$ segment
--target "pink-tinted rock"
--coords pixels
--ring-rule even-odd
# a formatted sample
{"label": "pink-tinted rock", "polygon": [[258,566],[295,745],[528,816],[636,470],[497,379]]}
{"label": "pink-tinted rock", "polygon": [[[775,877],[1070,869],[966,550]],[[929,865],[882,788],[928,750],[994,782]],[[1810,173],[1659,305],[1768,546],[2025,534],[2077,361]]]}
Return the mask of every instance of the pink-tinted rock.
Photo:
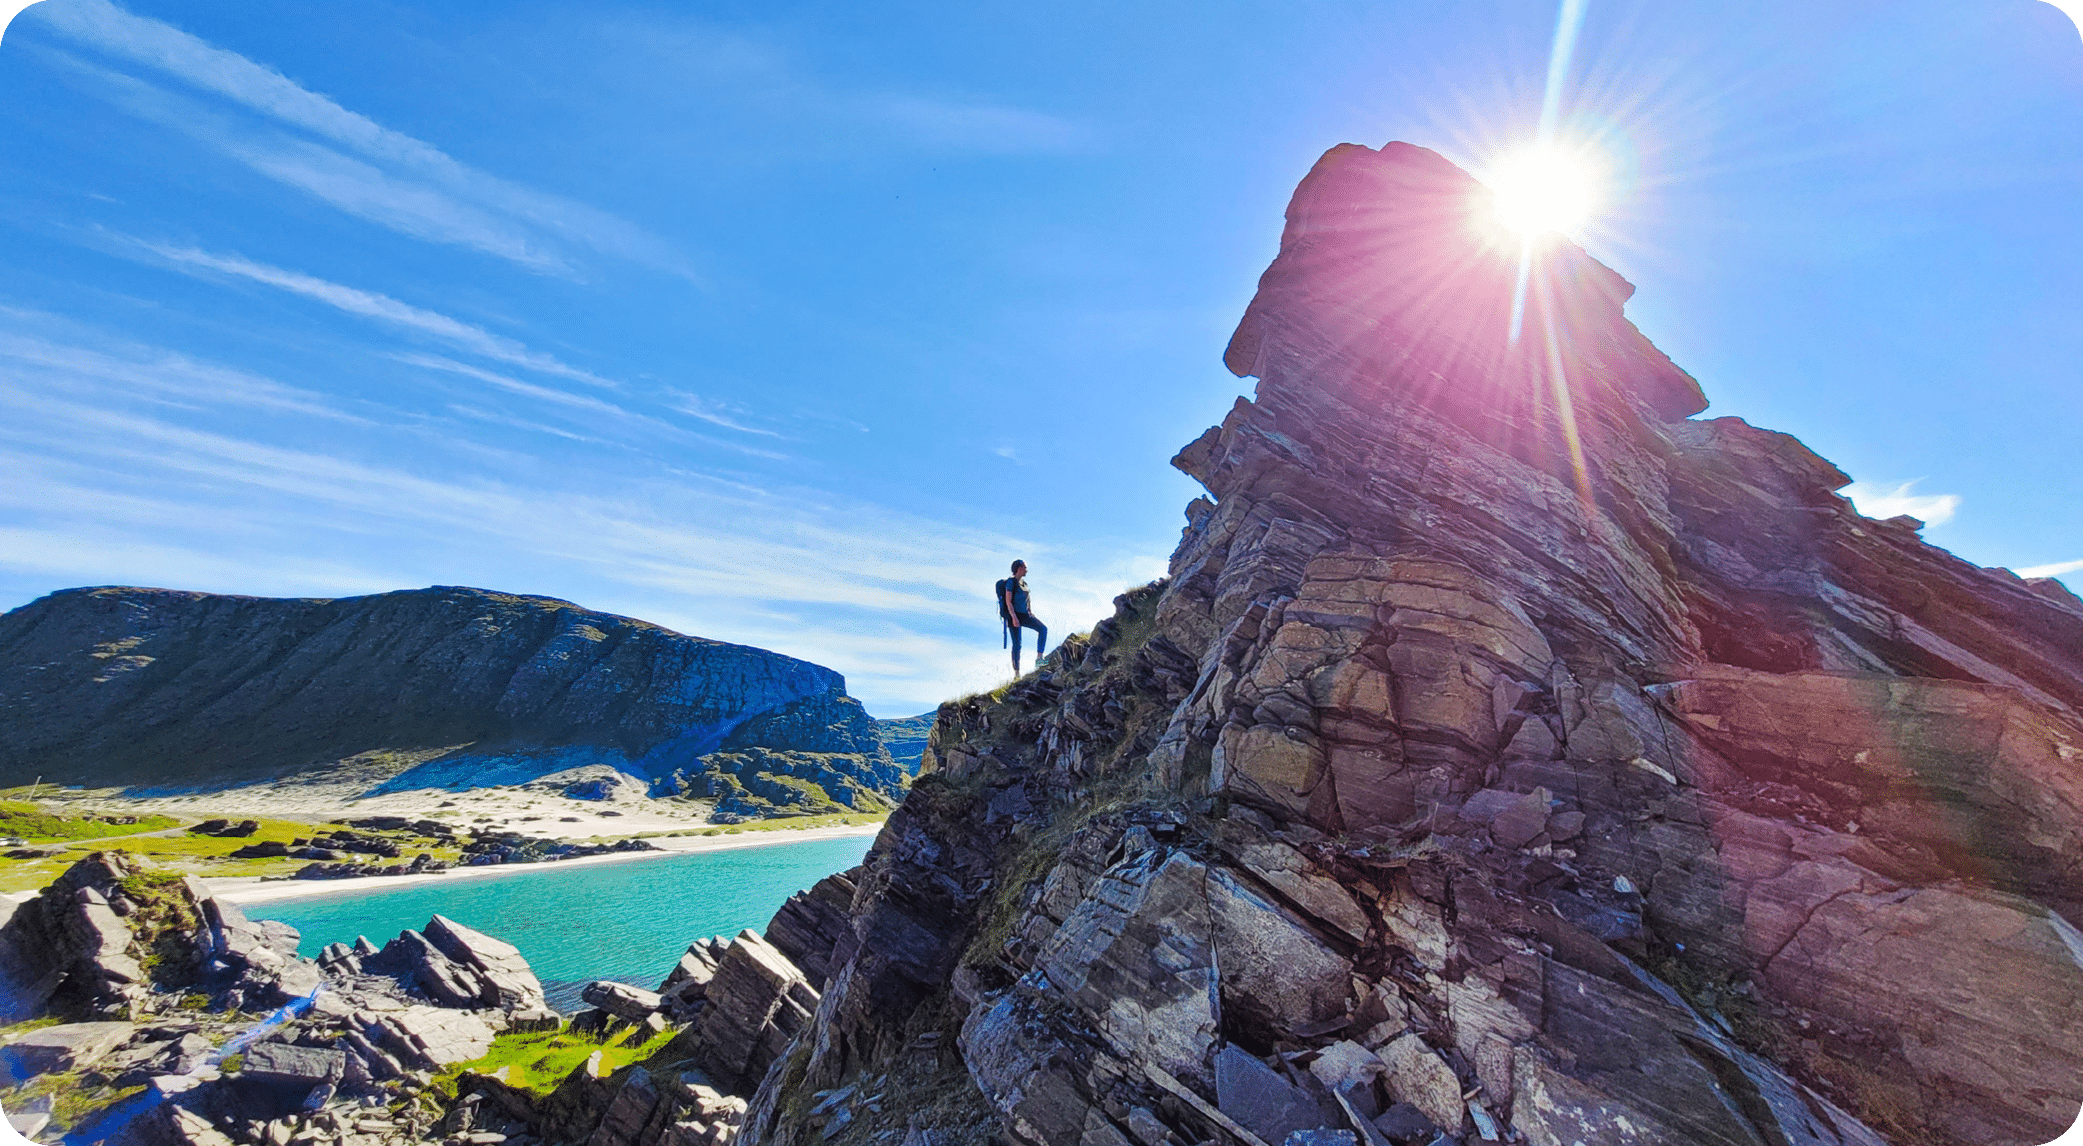
{"label": "pink-tinted rock", "polygon": [[[863,871],[853,909],[861,947],[835,974],[799,1065],[780,1068],[751,1105],[748,1141],[807,1141],[783,1096],[828,1087],[886,1060],[915,1005],[959,1006],[966,1069],[1020,1144],[1249,1141],[1232,1108],[1265,1130],[1320,1124],[1368,1138],[1339,1102],[1415,1107],[1455,1138],[1505,1132],[1545,1146],[1608,1142],[1807,1146],[2027,1146],[2057,1137],[2083,1104],[2083,606],[2071,595],[1966,564],[1918,539],[1914,522],[1870,522],[1835,492],[1849,479],[1794,439],[1726,418],[1699,422],[1700,390],[1625,319],[1629,285],[1565,240],[1541,248],[1519,338],[1511,330],[1518,247],[1484,235],[1481,188],[1435,153],[1397,144],[1331,149],[1294,194],[1280,251],[1229,346],[1226,362],[1258,386],[1173,460],[1201,484],[1165,580],[1117,599],[1108,651],[1005,694],[944,705],[931,741],[962,773],[920,781]],[[1205,1061],[1166,1041],[1163,1067],[1142,1052],[1151,998],[1216,1026]],[[1201,872],[1166,888],[1178,922],[1163,928],[1116,872]],[[1149,989],[1163,967],[1193,984],[1212,966],[1214,1007]],[[985,812],[1013,791],[1039,812],[1032,824],[996,827]],[[1164,677],[1133,641],[1164,649]]]}

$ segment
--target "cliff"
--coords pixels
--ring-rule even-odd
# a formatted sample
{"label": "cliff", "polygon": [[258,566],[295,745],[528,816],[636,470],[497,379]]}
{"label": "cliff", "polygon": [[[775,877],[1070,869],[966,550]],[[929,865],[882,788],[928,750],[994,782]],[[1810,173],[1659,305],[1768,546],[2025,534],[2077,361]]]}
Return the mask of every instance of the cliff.
{"label": "cliff", "polygon": [[0,689],[9,717],[0,727],[0,783],[54,782],[90,785],[215,786],[278,777],[349,760],[373,761],[390,789],[516,783],[569,768],[600,764],[653,779],[704,766],[701,758],[720,749],[759,746],[824,754],[862,791],[897,796],[902,778],[879,745],[874,723],[832,670],[762,650],[694,637],[552,599],[439,587],[343,599],[275,599],[136,588],[75,589],[54,593],[0,617]]}
{"label": "cliff", "polygon": [[2057,584],[1974,567],[1920,541],[1914,520],[1868,521],[1835,493],[1848,479],[1792,438],[1729,418],[1694,420],[1705,398],[1622,314],[1632,286],[1567,242],[1542,251],[1512,338],[1517,248],[1483,232],[1480,187],[1429,150],[1332,148],[1295,192],[1281,246],[1226,355],[1258,389],[1173,461],[1203,484],[1165,580],[1121,597],[1117,614],[1004,693],[942,706],[920,777],[869,855],[815,1015],[753,1097],[741,1143],[1067,1144],[1532,1142],[1779,1146],[2044,1143],[2072,1123],[2083,1091],[2083,604]]}

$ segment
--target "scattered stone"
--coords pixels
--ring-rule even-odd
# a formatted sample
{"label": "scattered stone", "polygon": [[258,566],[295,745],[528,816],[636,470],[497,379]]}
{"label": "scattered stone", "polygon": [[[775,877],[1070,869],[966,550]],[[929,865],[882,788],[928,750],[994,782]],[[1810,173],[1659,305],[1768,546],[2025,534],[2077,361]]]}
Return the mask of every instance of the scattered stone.
{"label": "scattered stone", "polygon": [[131,1022],[83,1022],[44,1027],[16,1037],[0,1049],[0,1056],[16,1077],[69,1071],[91,1066],[133,1036],[138,1028]]}

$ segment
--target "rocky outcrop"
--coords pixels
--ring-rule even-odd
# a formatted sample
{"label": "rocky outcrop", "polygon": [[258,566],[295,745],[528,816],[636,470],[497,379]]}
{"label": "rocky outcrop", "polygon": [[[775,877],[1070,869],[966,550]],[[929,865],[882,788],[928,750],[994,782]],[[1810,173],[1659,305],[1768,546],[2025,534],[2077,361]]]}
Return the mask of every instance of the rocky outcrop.
{"label": "rocky outcrop", "polygon": [[811,986],[821,990],[830,976],[829,961],[834,951],[852,940],[851,908],[857,889],[855,881],[857,870],[827,876],[811,888],[790,897],[776,913],[766,929],[764,939],[802,971]]}
{"label": "rocky outcrop", "polygon": [[984,1141],[1059,1144],[1510,1141],[1815,1146],[2037,1143],[2056,1137],[2083,1107],[2083,840],[2083,604],[2057,585],[1972,567],[1920,541],[1911,520],[1869,521],[1835,493],[1847,479],[1792,439],[1727,418],[1696,422],[1701,392],[1623,317],[1629,285],[1565,241],[1543,246],[1517,303],[1518,246],[1483,235],[1480,188],[1436,154],[1397,144],[1331,150],[1297,190],[1278,257],[1230,345],[1227,362],[1259,387],[1174,461],[1203,484],[1165,581],[1123,596],[1114,615],[1003,694],[943,705],[918,780],[870,854],[813,1020],[767,1075],[746,1116],[745,1143]]}
{"label": "rocky outcrop", "polygon": [[[515,947],[440,916],[379,948],[368,941],[328,947],[317,960],[301,958],[297,931],[275,921],[253,921],[192,878],[144,866],[122,855],[96,853],[78,862],[49,887],[20,905],[0,930],[1,980],[13,1009],[7,1019],[52,1018],[80,1020],[18,1030],[0,1046],[0,1090],[33,1083],[44,1094],[59,1075],[75,1109],[94,1111],[90,1120],[67,1127],[68,1140],[154,1143],[340,1143],[368,1133],[374,1141],[421,1142],[445,1099],[426,1090],[432,1072],[485,1056],[498,1033],[557,1030],[561,1020],[545,1006],[541,985]],[[401,1102],[410,1114],[396,1119],[385,1104]]]}
{"label": "rocky outcrop", "polygon": [[[278,925],[252,925],[228,905],[224,917],[211,914],[214,905],[194,882],[159,872],[146,872],[121,853],[95,853],[77,862],[42,892],[15,907],[0,928],[0,1021],[13,1022],[45,1015],[130,1020],[155,986],[187,983],[211,972],[236,980],[252,967],[264,974],[279,969],[296,948],[296,933]],[[195,944],[161,942],[166,936],[196,936]]]}
{"label": "rocky outcrop", "polygon": [[272,599],[133,588],[72,589],[51,594],[0,617],[0,692],[10,717],[0,728],[0,780],[180,787],[273,778],[351,759],[381,764],[394,788],[518,783],[568,769],[597,765],[655,780],[727,744],[827,753],[867,791],[900,791],[873,724],[832,670],[766,651],[708,640],[546,598],[439,587],[345,599]]}
{"label": "rocky outcrop", "polygon": [[908,777],[880,747],[872,754],[837,754],[751,747],[722,750],[706,755],[694,767],[677,771],[658,785],[661,790],[671,794],[715,801],[712,822],[731,823],[780,815],[887,811],[908,782]]}

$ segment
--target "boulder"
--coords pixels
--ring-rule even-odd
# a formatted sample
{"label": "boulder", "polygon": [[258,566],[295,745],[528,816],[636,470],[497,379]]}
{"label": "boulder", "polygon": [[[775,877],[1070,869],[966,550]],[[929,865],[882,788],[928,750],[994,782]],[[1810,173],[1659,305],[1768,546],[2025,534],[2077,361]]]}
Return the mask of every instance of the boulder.
{"label": "boulder", "polygon": [[1434,1123],[1453,1130],[1461,1125],[1463,1105],[1461,1084],[1454,1070],[1415,1034],[1407,1034],[1392,1041],[1379,1051],[1379,1057],[1385,1067],[1385,1080],[1392,1099],[1413,1106]]}
{"label": "boulder", "polygon": [[46,1073],[63,1072],[90,1066],[130,1039],[139,1029],[131,1022],[83,1022],[44,1027],[19,1035],[0,1049],[9,1071],[18,1079]]}
{"label": "boulder", "polygon": [[658,989],[667,1006],[676,1013],[690,1013],[695,1006],[704,1000],[708,986],[729,947],[729,940],[724,937],[714,937],[693,942]]}
{"label": "boulder", "polygon": [[468,1063],[473,1058],[482,1058],[491,1047],[496,1031],[476,1015],[439,1006],[412,1005],[381,1015],[366,1015],[360,1019],[360,1036],[408,1069],[434,1071],[455,1063]]}
{"label": "boulder", "polygon": [[541,985],[524,958],[514,946],[436,914],[431,918],[424,931],[426,940],[453,962],[473,970],[482,984],[478,997],[481,1006],[510,1011],[541,1011],[546,1005]]}
{"label": "boulder", "polygon": [[1215,1057],[1215,1090],[1220,1111],[1270,1143],[1285,1141],[1290,1133],[1316,1128],[1322,1124],[1324,1114],[1308,1094],[1292,1084],[1259,1059],[1234,1046],[1225,1046]]}
{"label": "boulder", "polygon": [[1033,964],[1048,990],[1073,1006],[1103,1018],[1105,1037],[1115,1052],[1160,1066],[1181,1080],[1208,1087],[1207,1061],[1217,1030],[1217,985],[1207,893],[1208,868],[1185,854],[1153,849],[1127,858],[1109,870],[1036,955]]}
{"label": "boulder", "polygon": [[272,1084],[290,1085],[308,1089],[319,1084],[339,1082],[345,1072],[347,1053],[341,1049],[308,1047],[283,1042],[266,1041],[252,1044],[245,1052],[239,1073],[241,1078]]}
{"label": "boulder", "polygon": [[1237,874],[1220,868],[1209,870],[1206,899],[1212,920],[1216,961],[1220,969],[1221,1006],[1225,1014],[1272,1036],[1288,1035],[1349,1013],[1352,998],[1351,964],[1293,914],[1253,888]]}
{"label": "boulder", "polygon": [[661,997],[655,993],[623,983],[605,980],[596,980],[585,985],[581,993],[583,1000],[590,1005],[615,1016],[633,1022],[642,1020],[656,1013],[662,1005]]}

